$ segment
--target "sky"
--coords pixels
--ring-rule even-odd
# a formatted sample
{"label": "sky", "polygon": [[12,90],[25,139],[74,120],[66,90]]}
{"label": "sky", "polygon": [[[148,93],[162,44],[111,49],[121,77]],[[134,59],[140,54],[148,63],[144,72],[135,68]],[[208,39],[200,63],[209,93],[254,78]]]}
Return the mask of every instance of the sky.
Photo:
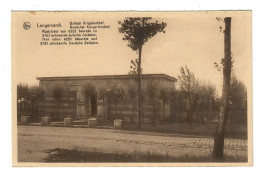
{"label": "sky", "polygon": [[[125,17],[144,16],[150,16],[156,21],[168,23],[165,29],[166,33],[159,33],[143,45],[142,60],[143,73],[163,73],[176,78],[180,73],[180,67],[186,65],[194,73],[196,77],[202,81],[209,81],[217,87],[218,94],[221,94],[222,86],[222,72],[217,71],[214,67],[214,62],[219,62],[224,55],[224,34],[219,31],[219,26],[224,27],[224,23],[216,20],[216,17],[223,17],[228,16],[232,17],[231,28],[231,48],[233,55],[234,63],[233,70],[236,75],[247,87],[251,87],[251,66],[252,62],[251,47],[251,14],[248,12],[219,12],[185,12],[143,13],[117,13],[109,12],[103,13],[63,12],[53,13],[39,12],[35,13],[23,12],[17,12],[12,14],[12,74],[13,84],[21,83],[38,84],[36,77],[63,76],[82,76],[101,75],[128,74],[131,59],[136,59],[139,55],[127,46],[127,41],[122,41],[123,35],[118,32],[118,21],[122,21]],[[73,46],[44,46],[38,45],[41,41],[41,32],[42,28],[37,28],[37,24],[56,23],[61,23],[63,29],[69,29],[69,22],[77,22],[79,21],[104,21],[105,24],[111,27],[108,29],[98,29],[97,33],[99,45]],[[25,30],[22,28],[24,21],[29,21],[31,24],[31,30]]]}

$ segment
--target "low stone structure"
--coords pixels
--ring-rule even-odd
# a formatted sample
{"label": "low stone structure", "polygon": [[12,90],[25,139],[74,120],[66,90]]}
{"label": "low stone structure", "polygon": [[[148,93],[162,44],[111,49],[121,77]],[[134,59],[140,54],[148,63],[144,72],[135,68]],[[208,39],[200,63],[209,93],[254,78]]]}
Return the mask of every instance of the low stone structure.
{"label": "low stone structure", "polygon": [[[62,92],[62,96],[59,101],[59,106],[51,94],[46,94],[44,100],[44,106],[39,106],[39,111],[44,111],[45,116],[54,117],[52,118],[59,116],[59,120],[60,120],[70,114],[74,119],[95,117],[99,120],[113,120],[118,117],[123,118],[128,122],[137,122],[138,109],[137,104],[137,84],[131,75],[104,75],[102,76],[86,76],[64,77],[38,77],[37,79],[40,81],[39,86],[47,92],[54,89],[56,87],[61,87]],[[163,74],[142,74],[142,90],[145,92],[148,86],[148,83],[153,82],[158,86],[158,90],[162,89],[166,89],[170,91],[175,91],[175,86],[176,78]],[[145,101],[142,104],[142,116],[144,122],[151,122],[153,114],[153,106],[148,97],[144,97]],[[158,117],[163,118],[163,107],[161,99],[157,98],[155,115]],[[165,103],[165,118],[170,119],[173,113],[171,112],[170,103]],[[92,92],[86,92],[93,88]],[[123,95],[120,98],[118,94]]]}
{"label": "low stone structure", "polygon": [[28,124],[30,120],[30,116],[21,116],[21,124]]}
{"label": "low stone structure", "polygon": [[114,119],[114,128],[118,129],[122,129],[124,124],[124,120],[120,119],[116,119],[115,121]]}
{"label": "low stone structure", "polygon": [[51,117],[41,117],[41,125],[44,126],[50,126],[51,124]]}
{"label": "low stone structure", "polygon": [[95,118],[92,118],[88,119],[88,127],[92,128],[90,127],[96,127],[97,123],[97,119]]}
{"label": "low stone structure", "polygon": [[65,118],[64,119],[64,126],[65,126],[69,127],[73,125],[73,118],[69,117]]}

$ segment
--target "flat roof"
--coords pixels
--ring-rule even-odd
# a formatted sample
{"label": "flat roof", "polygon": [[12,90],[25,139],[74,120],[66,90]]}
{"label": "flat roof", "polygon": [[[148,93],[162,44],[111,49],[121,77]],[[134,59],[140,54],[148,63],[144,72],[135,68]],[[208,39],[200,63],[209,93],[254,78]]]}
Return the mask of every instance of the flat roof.
{"label": "flat roof", "polygon": [[[97,75],[95,76],[73,76],[55,77],[37,77],[36,79],[41,81],[42,80],[74,80],[91,79],[129,79],[131,75]],[[172,81],[176,82],[177,80],[177,79],[168,75],[164,74],[142,74],[142,78],[163,78]]]}

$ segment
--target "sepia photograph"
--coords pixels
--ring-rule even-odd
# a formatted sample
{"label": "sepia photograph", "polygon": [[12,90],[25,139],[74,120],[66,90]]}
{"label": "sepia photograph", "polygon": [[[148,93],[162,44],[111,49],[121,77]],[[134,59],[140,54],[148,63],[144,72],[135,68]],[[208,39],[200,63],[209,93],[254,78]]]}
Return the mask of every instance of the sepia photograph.
{"label": "sepia photograph", "polygon": [[252,18],[251,11],[230,11],[128,12],[46,11],[12,11],[11,18],[12,122],[13,166],[147,166],[252,166],[253,157],[252,118]]}

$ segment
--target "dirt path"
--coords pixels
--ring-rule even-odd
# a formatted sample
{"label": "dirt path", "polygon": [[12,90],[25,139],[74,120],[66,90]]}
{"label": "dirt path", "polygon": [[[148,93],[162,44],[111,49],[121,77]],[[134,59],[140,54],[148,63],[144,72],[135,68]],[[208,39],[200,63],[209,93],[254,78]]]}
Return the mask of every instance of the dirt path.
{"label": "dirt path", "polygon": [[[211,154],[213,147],[213,139],[206,138],[169,136],[154,133],[140,132],[141,133],[135,132],[127,133],[119,130],[103,129],[77,128],[53,127],[29,126],[18,126],[18,161],[23,162],[43,162],[49,153],[45,152],[49,149],[61,148],[103,152],[114,153],[125,153],[142,152],[146,153],[149,152],[163,155],[178,156],[188,155],[195,156],[207,156]],[[237,157],[247,157],[247,141],[240,139],[225,139],[225,154],[231,155]]]}

